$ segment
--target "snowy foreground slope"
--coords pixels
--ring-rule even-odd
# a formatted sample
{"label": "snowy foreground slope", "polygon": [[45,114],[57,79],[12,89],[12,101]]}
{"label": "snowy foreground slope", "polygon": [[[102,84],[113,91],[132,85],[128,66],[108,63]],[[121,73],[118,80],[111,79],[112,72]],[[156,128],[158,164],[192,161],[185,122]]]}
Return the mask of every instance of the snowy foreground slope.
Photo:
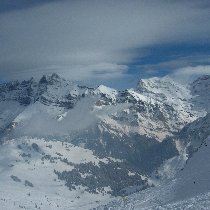
{"label": "snowy foreground slope", "polygon": [[175,178],[167,180],[161,183],[161,185],[145,190],[139,193],[134,194],[127,197],[116,200],[104,206],[99,207],[96,209],[114,209],[118,210],[127,209],[146,209],[144,210],[154,209],[210,209],[210,149],[210,134],[205,140],[198,150],[198,151],[194,153],[185,166],[183,170],[179,171]]}
{"label": "snowy foreground slope", "polygon": [[[96,165],[100,165],[100,161],[107,164],[111,159],[107,158],[99,159],[93,155],[92,151],[75,146],[69,143],[57,141],[48,141],[44,139],[31,138],[23,137],[25,138],[13,139],[1,145],[0,150],[1,157],[0,158],[0,172],[1,176],[0,183],[0,201],[1,209],[18,209],[22,208],[27,209],[76,209],[74,208],[81,209],[96,206],[99,201],[106,199],[110,197],[107,193],[110,189],[105,187],[103,195],[101,194],[94,194],[87,192],[83,186],[75,186],[75,189],[71,191],[66,187],[64,182],[58,179],[54,171],[73,170],[78,164],[91,162]],[[85,172],[82,176],[88,176]]]}
{"label": "snowy foreground slope", "polygon": [[[17,81],[0,85],[0,206],[4,209],[88,209],[96,208],[103,209],[107,207],[121,209],[146,209],[177,208],[194,202],[191,208],[195,209],[199,202],[203,205],[208,202],[209,190],[208,180],[209,168],[209,159],[207,150],[210,146],[206,146],[210,132],[209,98],[210,86],[210,76],[202,76],[190,84],[184,85],[178,83],[169,77],[155,78],[140,80],[136,88],[120,91],[102,85],[96,88],[80,86],[61,78],[57,74],[43,76],[38,82],[33,79],[21,82]],[[204,164],[198,164],[198,160],[206,159]],[[207,180],[200,183],[200,179]]]}

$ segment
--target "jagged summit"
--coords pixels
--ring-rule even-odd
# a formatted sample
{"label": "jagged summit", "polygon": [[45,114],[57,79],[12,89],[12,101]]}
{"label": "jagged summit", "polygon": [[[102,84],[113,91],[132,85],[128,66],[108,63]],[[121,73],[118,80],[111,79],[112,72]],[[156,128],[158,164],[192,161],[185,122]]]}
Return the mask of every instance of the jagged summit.
{"label": "jagged summit", "polygon": [[[118,105],[128,104],[128,109],[118,108],[115,113],[108,117],[114,129],[121,129],[124,135],[129,135],[136,132],[142,135],[146,135],[162,141],[167,135],[170,135],[180,129],[187,123],[192,121],[199,117],[204,115],[209,106],[205,99],[209,97],[207,92],[203,90],[209,87],[207,82],[206,84],[196,81],[189,87],[193,87],[193,90],[186,86],[179,84],[169,77],[144,79],[140,80],[136,89],[132,88],[124,91],[120,91],[101,85],[96,88],[89,88],[85,86],[80,86],[73,83],[60,77],[56,74],[49,75],[45,75],[37,82],[32,79],[27,81],[19,82],[18,81],[0,85],[0,101],[11,103],[16,103],[17,102],[21,105],[28,106],[35,103],[40,103],[47,106],[56,108],[60,112],[65,109],[67,110],[73,108],[77,103],[86,96],[95,100],[94,96],[100,97],[97,105]],[[208,81],[208,77],[204,76],[205,81]],[[202,112],[200,112],[200,108],[202,105]],[[199,108],[199,112],[195,110]],[[198,93],[195,97],[195,92]]]}
{"label": "jagged summit", "polygon": [[153,77],[145,79],[140,79],[137,85],[137,89],[141,90],[142,89],[148,89],[149,87],[153,88],[156,87],[157,84],[160,84],[162,86],[168,86],[168,84],[175,83],[175,81],[171,77],[167,75],[168,76],[160,77]]}
{"label": "jagged summit", "polygon": [[101,85],[99,86],[95,89],[94,93],[98,95],[98,94],[103,96],[110,100],[111,102],[112,103],[116,102],[116,98],[117,98],[118,91],[112,88],[106,87],[108,86]]}
{"label": "jagged summit", "polygon": [[44,83],[52,85],[57,82],[62,82],[66,81],[65,79],[60,77],[58,74],[54,73],[53,74],[43,75],[39,81],[39,84],[44,84]]}
{"label": "jagged summit", "polygon": [[[120,135],[130,136],[135,133],[162,141],[167,136],[172,135],[184,126],[209,112],[210,90],[210,80],[208,75],[199,78],[190,85],[181,85],[168,76],[160,78],[143,79],[139,81],[137,88],[132,88],[124,91],[120,91],[101,85],[96,88],[89,88],[85,86],[80,86],[62,78],[55,73],[50,75],[45,75],[37,82],[32,78],[29,80],[11,82],[0,85],[0,101],[3,105],[2,112],[3,114],[6,105],[14,104],[18,103],[20,108],[14,113],[14,117],[18,113],[27,107],[34,104],[41,104],[50,107],[46,109],[52,110],[53,116],[61,115],[70,109],[74,108],[77,103],[87,97],[94,102],[98,98],[96,103],[97,107],[115,106],[116,108],[104,118],[104,122],[109,131],[115,133],[118,137],[120,129]],[[7,118],[7,113],[3,119]],[[13,117],[8,122],[12,121]]]}

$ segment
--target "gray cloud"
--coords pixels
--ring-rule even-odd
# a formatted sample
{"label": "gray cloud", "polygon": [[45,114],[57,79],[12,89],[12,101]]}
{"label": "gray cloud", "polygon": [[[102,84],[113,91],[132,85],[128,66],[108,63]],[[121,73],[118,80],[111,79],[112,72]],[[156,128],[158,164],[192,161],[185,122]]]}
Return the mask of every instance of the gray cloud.
{"label": "gray cloud", "polygon": [[171,77],[180,81],[186,82],[187,81],[191,81],[195,79],[197,77],[203,75],[210,75],[210,65],[201,65],[197,66],[193,66],[195,67],[189,66],[181,68],[179,68],[173,71],[171,75]]}
{"label": "gray cloud", "polygon": [[199,54],[200,55],[195,55],[176,57],[173,58],[173,57],[169,60],[161,62],[158,62],[154,64],[147,64],[137,65],[137,67],[147,74],[158,74],[158,71],[165,72],[165,74],[173,73],[177,71],[177,69],[181,69],[186,67],[188,68],[192,68],[192,67],[208,65],[210,64],[210,57],[209,55]]}
{"label": "gray cloud", "polygon": [[67,112],[63,119],[59,121],[52,116],[43,109],[42,108],[39,103],[35,103],[31,108],[29,115],[26,110],[25,114],[24,112],[23,120],[18,121],[18,123],[13,131],[13,135],[18,136],[26,135],[29,136],[43,136],[58,135],[60,136],[65,135],[69,135],[74,132],[80,131],[88,128],[88,127],[96,125],[98,121],[103,120],[107,115],[111,115],[128,108],[131,104],[125,104],[111,105],[101,108],[96,108],[94,103],[98,100],[97,96],[96,98],[84,98],[77,103],[75,107]]}
{"label": "gray cloud", "polygon": [[[69,78],[79,80],[93,78],[105,78],[120,77],[126,73],[127,64],[140,55],[145,47],[149,47],[155,44],[181,42],[209,42],[210,32],[209,22],[210,14],[208,9],[201,7],[208,1],[203,1],[203,4],[193,1],[137,1],[128,1],[122,0],[110,1],[98,1],[94,0],[86,1],[78,0],[80,1],[50,1],[44,4],[31,5],[24,9],[10,9],[8,13],[5,6],[4,12],[0,14],[0,76],[6,79],[23,78],[29,75],[40,75],[44,73],[59,72]],[[140,49],[138,54],[134,49]]]}
{"label": "gray cloud", "polygon": [[24,120],[19,122],[16,128],[15,129],[13,134],[17,136],[20,135],[38,136],[59,135],[66,135],[71,133],[72,132],[82,130],[96,123],[98,119],[96,114],[90,109],[94,106],[94,101],[87,98],[88,99],[83,99],[83,101],[78,103],[73,109],[69,111],[64,119],[60,121],[58,121],[55,119],[49,114],[38,106],[38,110],[35,104],[32,108],[31,116],[26,114],[26,115]]}
{"label": "gray cloud", "polygon": [[17,1],[9,0],[0,0],[0,13],[6,13],[11,11],[25,9],[37,6],[39,6],[40,4],[44,4],[49,3],[54,1],[58,1],[56,0],[29,0],[31,1],[27,0],[15,0]]}

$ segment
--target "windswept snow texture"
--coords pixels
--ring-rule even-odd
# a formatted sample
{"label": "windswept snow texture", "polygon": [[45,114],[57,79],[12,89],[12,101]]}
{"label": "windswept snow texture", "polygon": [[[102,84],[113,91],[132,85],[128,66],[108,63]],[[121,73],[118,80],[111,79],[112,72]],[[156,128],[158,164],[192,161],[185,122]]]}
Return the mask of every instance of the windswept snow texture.
{"label": "windswept snow texture", "polygon": [[109,208],[120,209],[179,209],[187,208],[195,209],[199,205],[207,210],[209,191],[209,142],[210,128],[209,101],[209,86],[210,76],[202,76],[191,84],[181,85],[170,77],[142,79],[135,88],[120,91],[101,85],[95,88],[80,86],[70,81],[61,78],[56,74],[44,76],[38,81],[31,79],[27,81],[16,81],[0,85],[0,205],[2,209],[89,209],[94,208],[105,209]]}

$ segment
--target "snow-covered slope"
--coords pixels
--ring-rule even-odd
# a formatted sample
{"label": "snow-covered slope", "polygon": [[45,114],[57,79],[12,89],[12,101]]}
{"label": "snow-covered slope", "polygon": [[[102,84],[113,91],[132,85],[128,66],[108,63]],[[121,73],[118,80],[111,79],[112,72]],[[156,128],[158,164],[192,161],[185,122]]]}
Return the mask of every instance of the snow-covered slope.
{"label": "snow-covered slope", "polygon": [[[184,166],[173,179],[165,180],[158,186],[143,191],[126,197],[121,198],[98,208],[99,209],[114,209],[118,210],[127,209],[143,209],[147,210],[152,209],[189,209],[193,210],[200,209],[210,209],[210,178],[209,174],[210,168],[210,134],[204,140],[201,145],[196,152],[193,153],[193,154]],[[203,120],[204,125],[206,121],[206,118],[210,118],[210,114]],[[205,131],[209,133],[209,129]],[[193,140],[196,141],[196,138]]]}
{"label": "snow-covered slope", "polygon": [[18,116],[18,114],[22,113],[25,108],[22,104],[21,106],[17,101],[1,101],[0,104],[0,135],[1,137],[2,133],[6,127],[10,125],[13,120]]}
{"label": "snow-covered slope", "polygon": [[[209,121],[209,115],[204,117],[209,110],[209,106],[206,100],[209,96],[208,92],[209,80],[206,76],[199,78],[193,83],[185,86],[178,83],[169,77],[144,79],[139,82],[136,88],[120,91],[101,85],[95,89],[77,85],[54,74],[48,76],[44,76],[38,81],[31,79],[27,81],[9,83],[0,85],[0,154],[0,194],[2,205],[11,209],[17,209],[19,205],[29,209],[33,207],[44,209],[51,208],[73,209],[77,206],[82,209],[97,206],[99,202],[107,202],[113,196],[123,196],[147,188],[152,185],[159,183],[160,178],[169,178],[176,175],[177,171],[183,168],[186,160],[196,152],[203,140],[208,137]],[[17,196],[14,192],[19,192]],[[198,101],[202,106],[198,105]]]}
{"label": "snow-covered slope", "polygon": [[153,175],[158,178],[158,183],[161,180],[168,178],[172,178],[176,176],[177,172],[178,172],[184,168],[186,161],[194,155],[202,145],[206,138],[207,139],[209,135],[210,137],[210,114],[208,113],[205,117],[199,118],[193,122],[188,124],[175,135],[172,137],[170,137],[170,141],[174,141],[179,154],[178,156],[175,156],[165,161],[158,169]]}
{"label": "snow-covered slope", "polygon": [[191,102],[192,95],[190,89],[186,86],[180,84],[176,82],[172,79],[170,77],[166,76],[167,77],[159,78],[143,79],[139,81],[137,89],[133,89],[129,90],[124,93],[126,100],[134,105],[129,109],[129,113],[124,116],[129,118],[129,124],[137,124],[131,127],[135,128],[135,132],[149,136],[155,138],[161,142],[166,136],[171,135],[179,130],[188,123],[193,121],[199,117],[205,115],[205,111],[201,112],[197,112],[194,108]]}
{"label": "snow-covered slope", "polygon": [[[103,189],[103,195],[100,191],[96,194],[86,191],[82,183],[74,186],[72,185],[73,189],[69,190],[64,181],[59,180],[55,172],[70,171],[74,170],[78,165],[90,163],[97,166],[101,163],[107,164],[112,159],[106,158],[100,159],[93,155],[92,151],[75,146],[67,142],[62,142],[54,140],[50,141],[43,139],[23,137],[16,139],[12,139],[3,143],[0,148],[0,172],[1,176],[0,181],[0,205],[2,209],[18,209],[22,207],[28,209],[75,209],[75,205],[79,209],[83,209],[83,205],[90,206],[90,207],[98,204],[94,201],[99,201],[111,197],[106,193],[110,190],[109,187]],[[89,176],[92,174],[81,172],[80,176]],[[112,161],[116,161],[113,158]]]}

